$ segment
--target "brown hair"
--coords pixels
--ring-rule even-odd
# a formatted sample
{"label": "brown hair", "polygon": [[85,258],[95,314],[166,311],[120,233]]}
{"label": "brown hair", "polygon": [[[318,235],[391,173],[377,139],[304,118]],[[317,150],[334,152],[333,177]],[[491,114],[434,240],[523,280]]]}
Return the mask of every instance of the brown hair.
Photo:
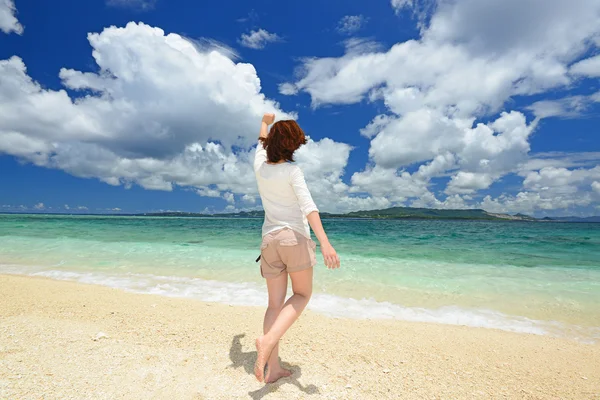
{"label": "brown hair", "polygon": [[293,157],[294,153],[299,147],[307,142],[303,131],[297,123],[293,120],[284,120],[277,122],[273,125],[267,138],[259,138],[267,152],[268,161],[272,163],[276,163],[282,160],[293,162]]}

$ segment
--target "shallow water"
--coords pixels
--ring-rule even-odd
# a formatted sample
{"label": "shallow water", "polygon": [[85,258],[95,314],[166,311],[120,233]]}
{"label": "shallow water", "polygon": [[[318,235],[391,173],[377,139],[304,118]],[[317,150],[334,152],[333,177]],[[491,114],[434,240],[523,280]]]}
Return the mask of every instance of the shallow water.
{"label": "shallow water", "polygon": [[[342,260],[342,269],[335,271],[326,271],[321,261],[315,272],[315,296],[311,302],[311,308],[330,315],[364,318],[393,318],[492,327],[509,330],[574,336],[592,340],[600,335],[600,224],[535,223],[472,221],[437,221],[325,220],[324,225]],[[259,249],[261,220],[249,219],[15,215],[0,215],[0,273],[23,273],[102,284],[137,291],[237,304],[264,305],[266,301],[265,286],[255,262]]]}

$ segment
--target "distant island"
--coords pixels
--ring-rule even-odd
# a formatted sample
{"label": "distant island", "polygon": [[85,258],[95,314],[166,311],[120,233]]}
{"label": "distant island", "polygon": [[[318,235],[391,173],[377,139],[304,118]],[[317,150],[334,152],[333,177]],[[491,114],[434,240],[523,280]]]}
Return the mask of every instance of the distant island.
{"label": "distant island", "polygon": [[[590,223],[600,223],[600,216],[582,217],[569,216],[565,217],[551,217],[537,218],[519,213],[515,214],[495,213],[488,212],[482,209],[460,209],[454,210],[402,207],[394,207],[385,209],[358,211],[340,214],[321,212],[321,219],[365,219],[388,220],[469,220],[504,221],[547,222],[567,222]],[[264,218],[264,211],[260,210],[244,211],[233,213],[198,213],[175,211],[140,213],[122,213],[104,214],[82,213],[33,213],[37,214],[93,216],[154,217],[179,217],[202,218]],[[6,212],[0,212],[0,214],[32,214],[30,213]]]}
{"label": "distant island", "polygon": [[[399,207],[393,207],[391,208],[377,210],[359,211],[342,214],[321,213],[321,217],[325,219],[341,218],[348,219],[432,219],[472,220],[521,221],[536,221],[553,220],[548,218],[544,219],[539,219],[523,214],[510,215],[510,214],[491,213],[481,209],[450,210],[421,208]],[[145,216],[198,217],[253,218],[260,218],[264,217],[264,211],[243,211],[237,213],[215,214],[211,214],[180,212],[166,212],[150,213],[140,214]]]}

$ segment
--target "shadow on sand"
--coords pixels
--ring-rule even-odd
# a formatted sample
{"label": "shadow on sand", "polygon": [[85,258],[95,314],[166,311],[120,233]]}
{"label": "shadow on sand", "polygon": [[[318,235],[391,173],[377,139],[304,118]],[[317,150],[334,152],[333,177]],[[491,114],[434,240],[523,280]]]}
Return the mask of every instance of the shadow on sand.
{"label": "shadow on sand", "polygon": [[[307,394],[318,394],[319,390],[316,386],[312,384],[304,386],[297,380],[301,375],[301,371],[300,367],[291,365],[284,362],[280,365],[292,371],[292,376],[280,379],[276,382],[271,384],[267,384],[259,390],[249,392],[250,397],[254,400],[259,400],[268,394],[277,391],[279,387],[287,383],[295,385],[298,389]],[[248,374],[254,376],[254,366],[257,355],[257,351],[244,352],[242,350],[241,340],[246,334],[239,334],[233,337],[229,354],[232,364],[228,367],[236,369],[242,366]]]}

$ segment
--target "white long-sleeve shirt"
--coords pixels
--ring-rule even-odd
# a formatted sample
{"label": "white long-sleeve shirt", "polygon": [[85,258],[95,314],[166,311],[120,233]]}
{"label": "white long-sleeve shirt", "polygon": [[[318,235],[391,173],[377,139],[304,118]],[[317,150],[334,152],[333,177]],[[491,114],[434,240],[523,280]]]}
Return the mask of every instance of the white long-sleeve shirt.
{"label": "white long-sleeve shirt", "polygon": [[310,239],[310,229],[306,216],[312,212],[318,210],[308,189],[301,169],[292,163],[267,164],[267,153],[260,141],[255,154],[254,169],[265,214],[262,232],[262,236],[279,229],[290,228]]}

